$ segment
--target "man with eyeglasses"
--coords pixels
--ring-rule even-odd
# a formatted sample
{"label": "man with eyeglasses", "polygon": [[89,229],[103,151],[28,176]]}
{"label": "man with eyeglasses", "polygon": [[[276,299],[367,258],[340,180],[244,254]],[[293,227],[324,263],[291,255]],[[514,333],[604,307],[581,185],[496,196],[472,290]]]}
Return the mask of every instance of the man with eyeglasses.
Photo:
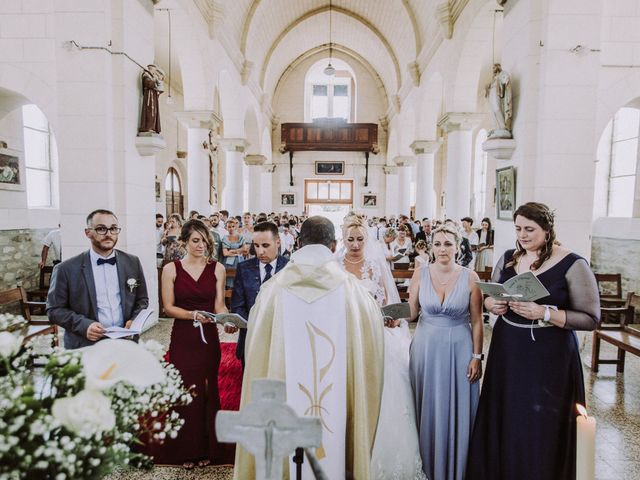
{"label": "man with eyeglasses", "polygon": [[91,345],[105,337],[105,329],[112,326],[129,328],[133,320],[139,312],[148,306],[148,294],[142,266],[137,257],[115,249],[121,229],[118,225],[118,220],[114,213],[108,210],[99,209],[92,212],[87,216],[85,234],[92,244],[90,249],[57,265],[53,270],[47,300],[47,314],[51,322],[65,328],[64,343],[66,349],[73,349]]}

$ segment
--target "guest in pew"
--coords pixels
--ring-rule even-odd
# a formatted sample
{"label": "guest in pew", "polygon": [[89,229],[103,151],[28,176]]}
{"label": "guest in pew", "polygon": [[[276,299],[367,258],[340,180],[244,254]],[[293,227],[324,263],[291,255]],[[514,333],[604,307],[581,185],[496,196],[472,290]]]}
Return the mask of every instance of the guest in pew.
{"label": "guest in pew", "polygon": [[575,479],[576,445],[576,403],[585,404],[585,394],[581,362],[575,330],[594,330],[598,325],[600,312],[598,291],[594,275],[585,259],[555,244],[555,215],[545,204],[530,202],[519,207],[513,215],[517,240],[515,250],[508,250],[498,262],[493,272],[493,281],[502,283],[518,274],[532,271],[551,294],[534,302],[501,301],[489,297],[484,300],[485,307],[499,318],[493,330],[484,383],[470,448],[467,477],[474,480],[506,480]]}
{"label": "guest in pew", "polygon": [[91,345],[105,337],[105,328],[116,326],[128,328],[139,312],[148,306],[148,294],[143,269],[137,257],[115,249],[121,229],[114,213],[108,210],[99,209],[92,212],[87,216],[85,234],[92,244],[90,249],[57,265],[53,270],[47,300],[47,314],[50,322],[65,328],[64,345],[68,350]]}
{"label": "guest in pew", "polygon": [[429,247],[427,243],[423,240],[418,240],[414,247],[416,254],[414,259],[415,265],[415,269],[422,267],[430,263],[430,258]]}
{"label": "guest in pew", "polygon": [[492,228],[490,219],[486,217],[482,219],[481,225],[481,229],[477,230],[479,241],[476,260],[475,270],[480,272],[485,271],[486,267],[493,267],[494,230]]}
{"label": "guest in pew", "polygon": [[174,213],[168,217],[167,226],[163,235],[161,238],[161,244],[165,247],[164,254],[163,266],[174,261],[181,259],[185,253],[183,248],[180,244],[178,240],[181,231],[183,220],[179,214]]}
{"label": "guest in pew", "polygon": [[[221,355],[217,326],[198,311],[217,313],[228,312],[224,303],[225,268],[219,263],[211,260],[214,244],[211,234],[203,222],[197,219],[187,221],[182,227],[179,239],[185,246],[186,254],[184,258],[165,265],[162,274],[162,295],[164,311],[174,319],[167,359],[180,371],[185,387],[191,387],[194,398],[192,404],[176,409],[185,422],[176,439],[167,439],[164,444],[148,446],[146,453],[153,456],[156,464],[183,465],[187,470],[197,465],[203,467],[212,463],[228,463],[231,459],[222,458],[222,449],[216,440],[215,429],[215,416],[220,407],[220,399],[218,389],[218,371]],[[225,332],[232,333],[236,331],[235,327],[225,326]]]}
{"label": "guest in pew", "polygon": [[[238,231],[238,221],[232,217],[227,219],[226,226],[228,234],[222,237],[222,245],[224,264],[225,268],[229,269],[237,267],[238,263],[244,260],[244,256],[247,254],[249,249],[243,237]],[[227,287],[232,288],[234,282],[232,278],[227,278]]]}
{"label": "guest in pew", "polygon": [[[235,279],[231,301],[231,311],[248,320],[249,313],[254,304],[261,286],[287,264],[288,259],[278,253],[280,242],[278,227],[272,222],[257,223],[253,229],[253,244],[256,256],[238,264]],[[246,329],[240,329],[236,352],[236,356],[241,362],[244,371],[245,363],[245,350]]]}

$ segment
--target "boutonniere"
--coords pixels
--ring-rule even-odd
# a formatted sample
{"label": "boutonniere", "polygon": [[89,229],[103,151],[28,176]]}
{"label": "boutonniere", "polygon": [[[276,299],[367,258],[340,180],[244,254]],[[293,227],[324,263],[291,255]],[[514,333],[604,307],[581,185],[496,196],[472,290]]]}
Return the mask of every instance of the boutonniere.
{"label": "boutonniere", "polygon": [[131,293],[133,293],[134,289],[138,287],[140,284],[137,279],[133,278],[129,278],[126,283],[128,288]]}

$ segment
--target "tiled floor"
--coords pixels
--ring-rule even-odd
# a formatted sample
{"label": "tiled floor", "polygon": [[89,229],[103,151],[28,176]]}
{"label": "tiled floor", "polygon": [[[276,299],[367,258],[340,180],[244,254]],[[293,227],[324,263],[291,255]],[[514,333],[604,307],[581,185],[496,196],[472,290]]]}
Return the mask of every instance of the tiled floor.
{"label": "tiled floor", "polygon": [[[582,355],[589,413],[597,419],[596,450],[596,480],[640,480],[640,358],[628,354],[625,374],[616,374],[614,365],[602,365],[597,375],[590,370],[591,340],[591,333],[580,333],[583,343]],[[109,477],[110,480],[151,480],[232,479],[232,467],[211,467],[189,471],[176,468],[158,467],[149,472],[140,472],[124,471]],[[171,321],[163,321],[144,337],[155,339],[168,346]],[[602,355],[613,359],[617,350],[608,344],[602,343]],[[485,352],[488,351],[491,331],[487,326],[485,330]],[[230,337],[222,341],[233,341]]]}

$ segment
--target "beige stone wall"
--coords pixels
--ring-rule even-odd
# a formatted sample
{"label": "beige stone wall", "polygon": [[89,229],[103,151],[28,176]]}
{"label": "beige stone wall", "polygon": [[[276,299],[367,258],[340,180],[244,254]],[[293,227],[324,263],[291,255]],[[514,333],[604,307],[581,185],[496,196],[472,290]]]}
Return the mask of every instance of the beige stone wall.
{"label": "beige stone wall", "polygon": [[17,229],[15,230],[0,230],[0,291],[13,288],[17,285],[22,285],[28,290],[37,287],[39,279],[39,271],[37,266],[42,248],[42,240],[50,230],[46,229]]}
{"label": "beige stone wall", "polygon": [[640,293],[640,240],[626,239],[617,239],[605,237],[594,236],[592,239],[591,262],[593,271],[597,273],[622,273],[623,293],[634,291]]}

